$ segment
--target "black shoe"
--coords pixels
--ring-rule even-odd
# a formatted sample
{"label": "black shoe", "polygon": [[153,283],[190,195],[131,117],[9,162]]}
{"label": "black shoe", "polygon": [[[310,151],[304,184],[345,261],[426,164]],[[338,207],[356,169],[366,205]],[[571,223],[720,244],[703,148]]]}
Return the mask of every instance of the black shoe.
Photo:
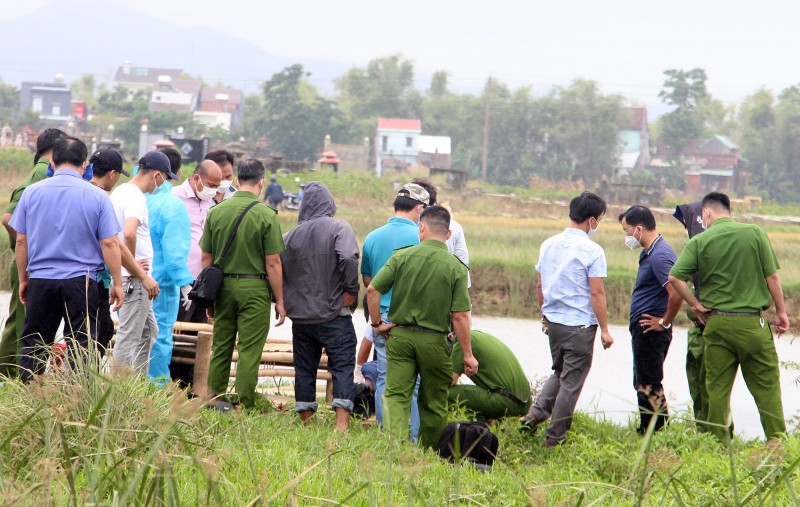
{"label": "black shoe", "polygon": [[212,409],[225,413],[234,410],[235,406],[221,399],[215,395],[209,395],[209,398],[206,402],[204,407]]}
{"label": "black shoe", "polygon": [[526,415],[520,418],[520,431],[525,432],[529,432],[534,433],[540,423],[533,418]]}

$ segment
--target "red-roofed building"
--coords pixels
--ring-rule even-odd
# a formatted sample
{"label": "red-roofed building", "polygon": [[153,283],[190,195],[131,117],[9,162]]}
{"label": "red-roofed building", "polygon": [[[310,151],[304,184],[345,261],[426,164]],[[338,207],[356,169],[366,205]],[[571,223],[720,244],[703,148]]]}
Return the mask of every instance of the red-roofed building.
{"label": "red-roofed building", "polygon": [[376,173],[382,176],[384,168],[391,166],[395,168],[402,169],[409,165],[417,163],[419,151],[419,139],[421,132],[421,119],[378,118],[375,142],[376,158]]}
{"label": "red-roofed building", "polygon": [[203,88],[200,98],[198,109],[194,114],[195,120],[208,126],[213,127],[219,125],[229,131],[231,125],[238,125],[242,122],[243,112],[243,98],[242,91],[234,88],[223,88],[207,86]]}

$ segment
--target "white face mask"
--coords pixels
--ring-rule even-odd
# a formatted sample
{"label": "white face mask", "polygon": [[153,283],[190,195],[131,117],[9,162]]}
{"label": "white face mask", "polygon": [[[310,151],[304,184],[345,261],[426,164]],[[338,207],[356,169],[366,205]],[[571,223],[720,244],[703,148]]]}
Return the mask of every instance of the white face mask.
{"label": "white face mask", "polygon": [[595,218],[596,223],[596,227],[594,228],[593,229],[590,224],[590,230],[587,232],[588,237],[594,235],[597,231],[599,227],[599,221],[596,219]]}
{"label": "white face mask", "polygon": [[633,235],[629,236],[626,235],[625,239],[625,243],[631,250],[635,250],[642,247],[643,246],[639,240],[637,239]]}
{"label": "white face mask", "polygon": [[213,198],[217,194],[218,190],[214,188],[203,186],[202,181],[197,183],[202,187],[202,190],[196,192],[197,197],[202,201],[207,201]]}
{"label": "white face mask", "polygon": [[223,192],[227,191],[232,184],[232,180],[222,180],[218,189],[218,192]]}

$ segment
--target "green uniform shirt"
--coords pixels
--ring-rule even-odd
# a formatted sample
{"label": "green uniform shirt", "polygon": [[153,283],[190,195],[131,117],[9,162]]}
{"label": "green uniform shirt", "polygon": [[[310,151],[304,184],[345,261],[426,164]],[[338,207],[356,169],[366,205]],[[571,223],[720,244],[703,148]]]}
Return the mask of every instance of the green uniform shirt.
{"label": "green uniform shirt", "polygon": [[[529,382],[517,358],[510,348],[497,338],[484,332],[473,330],[471,334],[471,342],[473,354],[480,364],[478,373],[469,377],[472,382],[477,386],[488,391],[493,392],[504,389],[509,391],[523,403],[531,397],[531,390]],[[464,361],[463,352],[457,341],[454,345],[452,359],[453,373],[464,374]]]}
{"label": "green uniform shirt", "polygon": [[684,247],[670,274],[680,280],[687,281],[697,272],[699,276],[700,302],[707,308],[725,312],[753,312],[763,310],[770,306],[770,294],[765,278],[774,274],[780,267],[765,231],[756,225],[738,223],[731,218],[723,217],[714,221],[707,231],[692,238]]}
{"label": "green uniform shirt", "polygon": [[450,331],[451,312],[471,311],[471,305],[467,288],[467,277],[468,269],[453,255],[449,253],[445,244],[436,240],[426,240],[417,245],[397,250],[371,281],[371,285],[382,294],[393,290],[388,318],[393,323],[403,326],[418,326],[446,333]]}
{"label": "green uniform shirt", "polygon": [[[50,160],[46,158],[40,158],[25,180],[12,192],[10,201],[5,210],[4,213],[8,213],[13,214],[20,200],[25,189],[31,185],[45,179]],[[11,242],[10,246],[12,250],[15,250],[15,243]]]}
{"label": "green uniform shirt", "polygon": [[202,251],[213,254],[213,262],[219,265],[225,274],[242,274],[255,275],[266,274],[265,255],[278,254],[285,249],[276,211],[260,203],[248,211],[239,227],[237,234],[225,258],[220,262],[221,255],[238,218],[247,206],[257,199],[256,195],[251,192],[239,190],[228,199],[213,207],[209,212],[199,244]]}

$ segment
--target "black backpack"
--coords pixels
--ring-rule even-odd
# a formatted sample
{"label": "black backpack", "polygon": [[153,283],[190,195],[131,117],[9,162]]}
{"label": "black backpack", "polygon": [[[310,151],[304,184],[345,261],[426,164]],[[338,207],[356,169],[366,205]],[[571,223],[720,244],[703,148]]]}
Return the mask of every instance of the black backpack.
{"label": "black backpack", "polygon": [[473,463],[480,468],[490,469],[498,452],[499,444],[497,437],[491,432],[489,426],[482,422],[454,422],[447,425],[434,449],[437,454],[453,463],[457,461],[465,460]]}

